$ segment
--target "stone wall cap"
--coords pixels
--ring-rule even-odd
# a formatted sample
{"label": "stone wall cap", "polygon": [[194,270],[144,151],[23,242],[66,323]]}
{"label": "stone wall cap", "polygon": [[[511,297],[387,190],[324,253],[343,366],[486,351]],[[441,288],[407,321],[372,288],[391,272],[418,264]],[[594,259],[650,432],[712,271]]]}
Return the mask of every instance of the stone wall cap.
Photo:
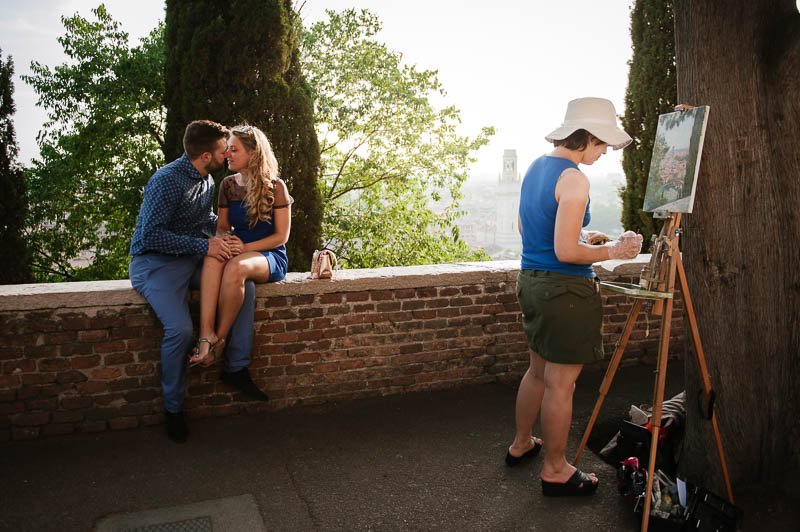
{"label": "stone wall cap", "polygon": [[[333,280],[308,280],[308,273],[289,273],[282,282],[257,285],[257,297],[267,297],[346,292],[435,287],[454,285],[480,284],[488,282],[515,282],[519,266],[519,260],[468,262],[445,264],[342,270],[336,271]],[[18,311],[42,309],[132,305],[146,304],[145,299],[133,289],[129,280],[5,285],[0,286],[0,311]],[[638,276],[643,265],[649,261],[650,255],[643,254],[630,261],[610,260],[596,263],[592,266],[600,279],[609,279],[621,276]]]}

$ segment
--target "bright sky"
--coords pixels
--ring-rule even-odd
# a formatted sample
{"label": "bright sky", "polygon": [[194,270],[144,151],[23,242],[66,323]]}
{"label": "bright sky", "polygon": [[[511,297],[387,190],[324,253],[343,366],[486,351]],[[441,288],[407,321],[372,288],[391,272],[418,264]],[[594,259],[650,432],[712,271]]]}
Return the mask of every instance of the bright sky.
{"label": "bright sky", "polygon": [[[463,135],[475,136],[483,125],[492,125],[497,129],[490,145],[481,150],[471,173],[476,177],[496,177],[501,170],[503,149],[517,149],[521,172],[537,156],[552,148],[543,137],[561,123],[569,99],[585,96],[607,97],[614,103],[618,114],[622,114],[630,55],[629,12],[633,0],[574,0],[566,2],[535,0],[419,0],[307,0],[301,14],[307,23],[324,17],[324,9],[367,8],[378,14],[385,27],[380,37],[391,49],[404,53],[404,61],[428,69],[438,69],[440,80],[448,93],[445,102],[461,109]],[[33,0],[0,3],[0,45],[4,57],[12,55],[15,65],[15,122],[22,163],[38,155],[35,137],[46,116],[36,105],[36,94],[18,77],[28,72],[32,59],[54,67],[66,60],[56,39],[64,30],[59,17],[77,12],[87,17],[100,0]],[[135,43],[164,17],[164,0],[106,0],[106,7]],[[592,174],[621,173],[621,152],[612,151],[585,172]]]}

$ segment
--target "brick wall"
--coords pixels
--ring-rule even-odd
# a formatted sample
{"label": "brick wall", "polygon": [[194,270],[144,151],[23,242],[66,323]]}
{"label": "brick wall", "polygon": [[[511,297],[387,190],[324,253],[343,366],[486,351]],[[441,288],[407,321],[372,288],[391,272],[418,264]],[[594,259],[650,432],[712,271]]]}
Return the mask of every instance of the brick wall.
{"label": "brick wall", "polygon": [[[191,417],[216,416],[457,386],[467,383],[516,382],[527,368],[528,354],[515,295],[518,261],[340,271],[335,281],[309,281],[304,274],[289,274],[283,283],[258,286],[252,372],[255,381],[271,395],[269,404],[249,402],[219,381],[220,367],[189,369],[185,409]],[[0,286],[0,440],[27,439],[78,432],[124,429],[162,422],[159,350],[162,329],[147,303],[124,281]],[[623,365],[655,361],[659,331],[658,319],[642,313],[626,350]],[[604,370],[632,304],[626,296],[604,294],[604,339],[607,359],[586,369]],[[643,260],[619,263],[612,273],[596,264],[597,273],[604,279],[633,282]],[[682,350],[682,311],[678,300],[671,334],[672,353]],[[192,306],[196,313],[198,294],[192,293]]]}

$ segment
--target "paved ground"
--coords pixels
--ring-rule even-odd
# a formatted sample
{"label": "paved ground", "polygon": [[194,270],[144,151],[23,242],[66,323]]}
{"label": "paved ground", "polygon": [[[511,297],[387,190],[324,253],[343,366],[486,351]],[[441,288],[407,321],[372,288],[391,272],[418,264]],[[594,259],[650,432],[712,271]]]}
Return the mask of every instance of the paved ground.
{"label": "paved ground", "polygon": [[[565,532],[575,530],[638,530],[629,508],[616,493],[613,469],[589,451],[580,462],[583,469],[597,472],[603,482],[595,496],[580,500],[542,498],[537,476],[541,458],[522,466],[507,468],[502,461],[513,433],[514,387],[492,384],[438,392],[386,397],[320,407],[304,407],[257,415],[192,421],[190,440],[181,446],[168,441],[161,426],[91,435],[77,435],[30,442],[12,442],[0,445],[0,530],[83,531],[106,526],[132,512],[162,509],[179,521],[185,509],[207,508],[211,515],[231,501],[243,501],[259,511],[265,530],[525,530]],[[652,367],[620,369],[589,444],[594,448],[608,440],[631,404],[650,403],[652,392]],[[594,405],[602,374],[585,372],[578,384],[569,452],[571,457]],[[781,530],[768,525],[770,516],[777,523],[797,522],[796,506],[761,505],[754,510],[758,520],[744,519],[766,530]],[[679,366],[669,369],[667,397],[678,392],[683,379]],[[258,529],[243,509],[239,523],[226,518],[230,529]]]}

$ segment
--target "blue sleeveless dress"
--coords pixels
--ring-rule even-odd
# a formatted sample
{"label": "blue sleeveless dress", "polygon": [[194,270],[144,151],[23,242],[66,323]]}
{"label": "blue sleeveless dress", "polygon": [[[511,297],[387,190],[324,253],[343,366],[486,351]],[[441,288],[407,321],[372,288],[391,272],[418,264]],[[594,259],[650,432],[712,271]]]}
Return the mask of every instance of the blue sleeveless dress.
{"label": "blue sleeveless dress", "polygon": [[[275,233],[274,218],[269,221],[259,220],[251,229],[244,201],[246,187],[238,184],[233,175],[225,178],[221,183],[218,204],[218,208],[228,208],[228,218],[231,225],[233,235],[241,239],[243,243],[248,243],[268,237]],[[277,282],[284,278],[288,269],[288,261],[285,245],[281,245],[273,249],[260,251],[267,259],[270,270],[269,282]],[[273,206],[273,210],[289,207],[294,200],[288,194],[284,195],[285,185],[280,179],[276,179],[275,186],[275,202]]]}

